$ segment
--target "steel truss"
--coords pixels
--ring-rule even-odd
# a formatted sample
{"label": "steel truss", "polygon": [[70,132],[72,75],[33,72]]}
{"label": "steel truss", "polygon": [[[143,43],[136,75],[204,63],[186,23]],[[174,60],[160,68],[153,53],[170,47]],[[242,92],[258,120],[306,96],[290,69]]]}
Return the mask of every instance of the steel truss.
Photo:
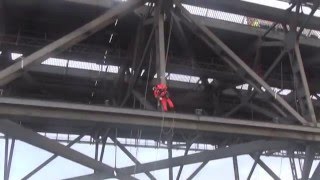
{"label": "steel truss", "polygon": [[[95,170],[93,174],[71,178],[69,179],[104,179],[108,178],[129,179],[135,179],[134,174],[145,173],[149,179],[156,179],[151,172],[163,169],[169,169],[169,180],[173,179],[173,167],[180,167],[176,180],[180,178],[184,165],[202,163],[187,179],[193,179],[209,161],[232,157],[235,179],[239,179],[239,168],[237,160],[237,156],[248,154],[253,158],[254,163],[248,177],[250,179],[257,165],[264,169],[273,179],[281,179],[260,159],[261,155],[275,155],[281,151],[292,152],[287,154],[290,158],[291,171],[294,179],[298,179],[294,152],[304,152],[301,170],[301,180],[320,179],[320,165],[317,166],[314,173],[310,174],[311,167],[315,158],[319,156],[319,150],[320,132],[313,104],[310,98],[310,91],[299,46],[299,38],[304,28],[320,28],[313,16],[319,5],[319,1],[314,1],[314,6],[309,16],[300,14],[301,2],[297,1],[286,11],[282,11],[278,18],[270,15],[275,22],[254,44],[259,44],[253,49],[255,56],[255,67],[250,67],[216,35],[206,26],[186,10],[179,0],[161,0],[151,4],[148,8],[148,16],[144,17],[137,30],[137,37],[144,36],[140,31],[150,15],[152,24],[151,33],[146,37],[146,45],[136,37],[132,51],[133,57],[131,73],[128,63],[122,64],[119,75],[114,82],[114,104],[120,107],[110,107],[41,100],[20,99],[0,97],[0,132],[5,134],[4,180],[9,180],[15,141],[20,140],[55,154],[23,178],[28,179],[57,157],[60,156]],[[166,83],[166,71],[168,52],[170,41],[166,39],[166,24],[173,29],[184,49],[191,51],[186,54],[193,60],[194,53],[186,43],[187,39],[183,28],[187,27],[197,37],[201,40],[233,71],[254,90],[244,94],[238,93],[241,102],[228,112],[224,112],[224,117],[211,117],[200,114],[194,115],[148,111],[157,109],[135,88],[141,73],[143,64],[149,63],[149,71],[146,84],[148,87],[149,78],[157,74],[157,82]],[[121,3],[87,24],[0,71],[0,84],[4,86],[28,71],[34,65],[53,55],[57,54],[87,38],[147,2],[142,0],[131,0],[125,3]],[[146,163],[142,163],[119,141],[118,137],[128,138],[128,129],[143,129],[148,133],[141,138],[150,139],[158,139],[166,144],[168,151],[168,159]],[[275,68],[286,54],[290,58],[295,95],[287,101],[276,93],[266,81]],[[112,167],[102,162],[104,151],[109,137],[136,165],[120,168]],[[264,75],[259,76],[254,69],[260,60],[260,49],[266,47],[278,47],[281,51]],[[244,106],[249,107],[270,117],[275,116],[273,123],[227,118]],[[94,159],[69,148],[79,142],[86,134],[94,138],[96,149]],[[38,132],[73,133],[80,135],[66,146],[37,133]],[[270,41],[265,38],[278,23],[282,24],[286,34],[282,41]],[[214,145],[214,149],[191,154],[187,153],[195,142]],[[123,108],[132,94],[147,110],[137,110]],[[172,157],[172,151],[175,147],[175,142],[185,141],[185,151],[184,156]],[[264,97],[263,100],[273,109],[252,104],[252,99],[259,95]],[[240,11],[228,2],[224,3],[215,0],[214,3],[233,11]],[[128,74],[128,87],[125,92],[117,92]],[[250,15],[258,17],[262,16],[260,12],[247,10]],[[185,134],[190,135],[197,134],[192,137],[184,138]],[[160,139],[153,131],[160,132]],[[99,144],[103,145],[99,156]],[[169,130],[169,133],[163,133],[163,129]],[[9,150],[9,139],[11,139],[11,145]],[[299,106],[295,110],[296,102]],[[288,24],[290,29],[286,29]]]}

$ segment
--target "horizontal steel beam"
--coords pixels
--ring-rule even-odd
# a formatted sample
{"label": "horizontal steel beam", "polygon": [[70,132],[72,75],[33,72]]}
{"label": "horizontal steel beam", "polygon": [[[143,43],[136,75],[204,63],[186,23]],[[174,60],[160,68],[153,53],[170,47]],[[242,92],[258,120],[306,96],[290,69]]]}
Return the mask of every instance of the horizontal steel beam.
{"label": "horizontal steel beam", "polygon": [[[131,127],[140,127],[138,126],[161,128],[161,127],[172,128],[172,120],[174,119],[175,123],[174,128],[182,130],[191,130],[199,132],[222,133],[258,136],[263,137],[293,139],[320,142],[320,129],[315,127],[306,127],[299,125],[286,125],[253,121],[225,118],[193,115],[174,113],[165,113],[153,111],[139,110],[89,105],[71,103],[57,102],[38,100],[34,100],[11,98],[6,98],[2,97],[0,100],[0,117],[7,117],[24,122],[24,121],[46,123],[63,123],[61,124],[71,123],[73,128],[88,123],[97,122],[118,125],[118,126],[127,125]],[[52,121],[52,119],[57,120],[61,121]]]}

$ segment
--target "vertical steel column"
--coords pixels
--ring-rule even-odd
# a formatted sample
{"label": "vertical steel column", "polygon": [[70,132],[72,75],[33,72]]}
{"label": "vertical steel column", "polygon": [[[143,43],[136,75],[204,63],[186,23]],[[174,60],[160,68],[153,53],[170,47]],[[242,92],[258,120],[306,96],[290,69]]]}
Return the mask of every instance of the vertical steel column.
{"label": "vertical steel column", "polygon": [[11,141],[11,145],[9,155],[7,167],[7,172],[6,176],[7,175],[5,180],[9,180],[11,167],[13,155],[15,143],[15,139],[13,138]]}
{"label": "vertical steel column", "polygon": [[[188,143],[187,141],[186,148],[184,154],[184,156],[188,155],[188,152],[192,144],[193,143]],[[176,179],[177,180],[179,180],[184,166],[182,166],[184,165],[180,166]]]}
{"label": "vertical steel column", "polygon": [[[252,166],[252,167],[247,178],[247,180],[250,180],[255,169],[258,162],[258,159],[260,159],[261,153],[261,151],[258,155],[257,153],[256,155],[253,159],[255,160],[253,165]],[[252,155],[251,157],[253,157]]]}
{"label": "vertical steel column", "polygon": [[289,157],[290,165],[292,173],[293,180],[298,180],[297,175],[296,167],[294,157]]}
{"label": "vertical steel column", "polygon": [[102,145],[100,154],[100,158],[99,161],[102,162],[103,160],[105,148],[108,137],[108,134],[110,130],[110,128],[108,128],[101,139],[102,141]]}
{"label": "vertical steel column", "polygon": [[[167,144],[168,143],[167,145],[168,147],[168,157],[171,162],[172,158],[172,137],[169,137]],[[173,168],[171,165],[169,168],[169,180],[173,180]]]}
{"label": "vertical steel column", "polygon": [[[298,85],[298,93],[299,103],[301,108],[306,110],[303,115],[306,119],[315,123],[317,122],[316,119],[316,118],[313,105],[311,101],[310,94],[310,92],[306,76],[304,68],[300,51],[299,45],[300,44],[296,43],[294,49],[294,53],[295,51],[296,58],[293,64],[293,73],[300,73]],[[302,92],[303,92],[303,94],[299,93]]]}
{"label": "vertical steel column", "polygon": [[156,51],[157,71],[157,76],[159,80],[159,83],[166,84],[166,79],[165,75],[166,69],[165,48],[164,29],[164,17],[163,4],[163,0],[159,0],[161,1],[158,1],[156,12],[156,21],[155,19],[156,31],[155,37],[156,45]]}
{"label": "vertical steel column", "polygon": [[239,170],[238,165],[237,156],[233,156],[233,164],[234,170],[235,180],[240,180],[239,175]]}
{"label": "vertical steel column", "polygon": [[309,145],[309,146],[306,147],[305,157],[303,165],[302,176],[301,180],[308,180],[309,178],[310,172],[314,158],[315,154],[315,151],[313,147]]}
{"label": "vertical steel column", "polygon": [[10,149],[9,151],[9,137],[7,136],[5,136],[5,155],[4,162],[5,160],[4,165],[4,180],[9,180],[11,167],[13,155],[15,143],[15,139],[13,138],[12,137]]}
{"label": "vertical steel column", "polygon": [[8,157],[8,148],[9,140],[7,135],[5,135],[5,150],[4,165],[4,180],[6,180],[7,172]]}

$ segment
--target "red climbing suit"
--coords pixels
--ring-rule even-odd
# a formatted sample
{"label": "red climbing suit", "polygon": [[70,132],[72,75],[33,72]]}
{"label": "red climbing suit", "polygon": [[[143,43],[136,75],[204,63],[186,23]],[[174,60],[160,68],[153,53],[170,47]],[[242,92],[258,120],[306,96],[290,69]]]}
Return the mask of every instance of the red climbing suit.
{"label": "red climbing suit", "polygon": [[157,85],[153,88],[154,96],[160,103],[161,101],[161,104],[163,111],[167,112],[168,110],[167,104],[172,109],[174,108],[174,104],[173,103],[169,97],[167,89],[167,86],[165,84],[161,84],[161,83]]}

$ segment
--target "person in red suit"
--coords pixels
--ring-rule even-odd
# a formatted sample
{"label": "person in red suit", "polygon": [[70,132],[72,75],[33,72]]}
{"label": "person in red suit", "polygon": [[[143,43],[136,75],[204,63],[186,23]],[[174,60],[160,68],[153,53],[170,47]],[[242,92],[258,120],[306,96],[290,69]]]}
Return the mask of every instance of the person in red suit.
{"label": "person in red suit", "polygon": [[165,112],[169,111],[168,110],[168,104],[171,110],[172,109],[174,108],[174,105],[172,101],[169,97],[168,91],[167,90],[167,86],[164,84],[160,84],[162,83],[158,84],[153,88],[154,97],[161,103],[162,109]]}

